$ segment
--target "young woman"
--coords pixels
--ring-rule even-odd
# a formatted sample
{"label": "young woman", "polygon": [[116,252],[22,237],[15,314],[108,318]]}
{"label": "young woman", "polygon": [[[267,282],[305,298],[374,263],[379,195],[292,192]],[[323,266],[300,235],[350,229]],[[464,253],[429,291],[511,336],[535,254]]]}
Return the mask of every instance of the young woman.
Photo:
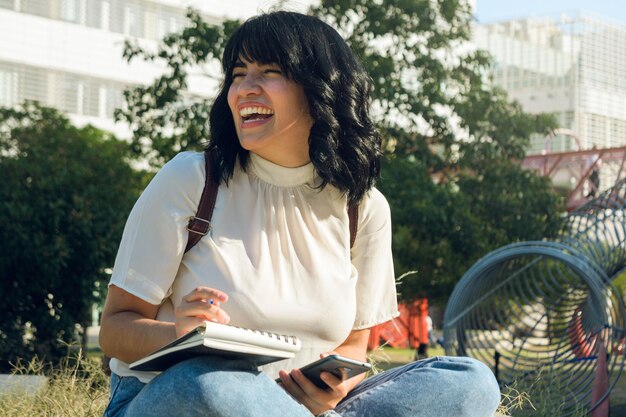
{"label": "young woman", "polygon": [[[115,264],[101,324],[100,344],[111,360],[111,398],[105,416],[292,416],[456,416],[491,417],[499,401],[499,389],[489,368],[470,358],[432,358],[366,378],[362,376],[342,381],[329,373],[321,374],[329,389],[318,389],[298,368],[330,352],[365,361],[369,328],[398,315],[392,262],[390,212],[385,198],[372,186],[379,172],[380,139],[369,115],[369,78],[338,32],[316,18],[290,12],[274,12],[249,19],[231,36],[222,58],[225,79],[211,112],[211,138],[207,149],[213,177],[220,183],[209,234],[185,254],[188,221],[196,212],[205,180],[204,155],[184,151],[161,169],[141,196],[129,216]],[[131,371],[127,365],[198,326],[205,320],[299,336],[304,347],[293,360],[278,362],[258,370],[246,362],[207,357],[183,361],[158,375]],[[351,249],[347,204],[358,204],[357,235]]]}

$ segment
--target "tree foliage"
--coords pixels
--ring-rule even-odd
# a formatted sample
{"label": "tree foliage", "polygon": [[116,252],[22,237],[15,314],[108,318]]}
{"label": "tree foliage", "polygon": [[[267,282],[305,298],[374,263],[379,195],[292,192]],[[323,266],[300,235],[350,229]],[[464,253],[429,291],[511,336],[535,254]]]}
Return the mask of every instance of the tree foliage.
{"label": "tree foliage", "polygon": [[555,121],[547,115],[536,116],[524,113],[518,104],[510,101],[503,90],[492,87],[487,82],[491,60],[486,52],[473,48],[470,42],[471,30],[471,10],[464,0],[377,0],[328,0],[313,9],[314,13],[339,28],[350,45],[361,57],[372,77],[374,106],[380,116],[380,125],[386,134],[387,147],[397,155],[410,155],[421,160],[428,166],[431,173],[439,175],[442,181],[455,181],[459,171],[493,160],[524,159],[530,133],[547,132]]}
{"label": "tree foliage", "polygon": [[159,167],[182,150],[200,149],[205,145],[209,134],[209,120],[210,101],[203,98],[190,96],[187,92],[189,71],[193,70],[204,73],[207,77],[217,79],[219,70],[217,64],[229,35],[240,23],[236,21],[225,21],[222,25],[216,26],[206,23],[196,11],[190,9],[187,14],[189,25],[180,32],[167,35],[156,52],[149,51],[132,41],[126,41],[123,56],[129,61],[139,58],[144,60],[161,64],[167,68],[166,72],[148,86],[135,86],[124,91],[126,106],[115,111],[116,120],[128,123],[132,131],[131,147],[135,155],[147,161],[154,167]]}
{"label": "tree foliage", "polygon": [[540,239],[556,234],[562,223],[560,212],[554,208],[559,205],[558,196],[549,191],[549,181],[506,161],[490,164],[488,168],[479,173],[467,172],[461,173],[457,182],[434,183],[428,167],[417,160],[390,155],[383,167],[382,176],[379,188],[387,197],[392,208],[394,261],[398,274],[413,270],[419,273],[406,277],[398,289],[402,299],[410,299],[419,294],[426,294],[433,302],[438,303],[446,300],[458,280],[474,262],[492,250],[512,242]]}
{"label": "tree foliage", "polygon": [[[394,228],[394,255],[397,275],[416,269],[420,272],[404,280],[401,296],[409,299],[422,292],[442,302],[466,269],[481,256],[501,245],[521,240],[538,239],[553,235],[560,228],[559,200],[552,192],[548,181],[521,169],[519,162],[523,158],[532,133],[542,133],[555,126],[554,118],[549,115],[529,115],[518,104],[510,101],[503,90],[491,86],[488,81],[490,56],[471,47],[471,11],[464,0],[323,0],[309,11],[338,29],[362,60],[373,80],[372,99],[387,154],[380,187],[391,203]],[[134,151],[149,157],[157,166],[183,148],[198,148],[207,137],[208,102],[182,97],[189,69],[198,66],[211,73],[211,61],[220,56],[227,37],[239,23],[231,21],[215,26],[208,24],[192,9],[188,15],[191,25],[182,32],[168,36],[157,52],[149,53],[134,45],[127,44],[125,55],[129,60],[138,57],[162,62],[169,70],[149,86],[132,88],[126,94],[128,107],[117,116],[134,126]]]}
{"label": "tree foliage", "polygon": [[41,360],[54,362],[67,354],[67,348],[60,341],[73,342],[90,321],[92,304],[98,300],[98,288],[102,288],[109,279],[105,269],[112,266],[126,216],[141,187],[139,175],[127,164],[128,145],[92,127],[76,128],[57,111],[30,102],[14,109],[0,108],[0,229],[1,252],[0,261],[0,372],[10,370],[9,362],[15,363],[17,356],[27,361],[37,355]]}
{"label": "tree foliage", "polygon": [[406,278],[401,287],[401,297],[409,299],[423,292],[436,302],[445,300],[460,277],[480,257],[500,246],[516,241],[540,239],[554,235],[560,227],[559,200],[551,190],[549,181],[521,168],[519,162],[524,158],[531,133],[545,133],[556,124],[551,115],[532,115],[524,112],[519,104],[511,101],[503,90],[492,86],[488,81],[490,58],[485,52],[474,49],[469,42],[471,34],[471,10],[464,0],[377,0],[327,0],[314,9],[314,13],[341,30],[346,39],[363,60],[373,80],[373,103],[380,115],[380,123],[387,149],[392,151],[384,166],[380,188],[390,201],[394,227],[393,241],[395,266],[398,274],[417,269],[418,273]]}

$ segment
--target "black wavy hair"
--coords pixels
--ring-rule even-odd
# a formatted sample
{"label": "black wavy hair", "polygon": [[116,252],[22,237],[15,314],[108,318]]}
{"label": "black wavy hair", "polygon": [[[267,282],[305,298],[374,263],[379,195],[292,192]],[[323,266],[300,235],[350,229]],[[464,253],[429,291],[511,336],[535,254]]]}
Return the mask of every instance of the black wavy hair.
{"label": "black wavy hair", "polygon": [[243,58],[247,61],[265,64],[276,64],[292,80],[303,87],[313,121],[309,139],[309,157],[322,180],[321,187],[330,184],[347,194],[350,203],[359,202],[364,195],[374,184],[380,169],[380,136],[369,115],[371,80],[355,55],[335,29],[315,17],[289,11],[276,11],[251,18],[235,30],[226,45],[222,59],[225,78],[210,113],[210,129],[211,137],[206,149],[211,158],[213,179],[226,182],[232,177],[237,158],[245,171],[248,161],[248,151],[242,148],[238,140],[232,115],[227,100],[228,91],[232,83],[232,72],[236,62]]}

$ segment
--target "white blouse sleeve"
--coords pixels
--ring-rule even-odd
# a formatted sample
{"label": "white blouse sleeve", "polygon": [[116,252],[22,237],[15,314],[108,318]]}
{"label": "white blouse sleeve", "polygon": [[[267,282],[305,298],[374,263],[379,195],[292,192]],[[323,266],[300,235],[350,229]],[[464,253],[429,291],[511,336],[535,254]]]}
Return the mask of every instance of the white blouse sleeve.
{"label": "white blouse sleeve", "polygon": [[157,173],[133,207],[126,224],[116,258],[112,276],[109,285],[113,284],[138,297],[154,305],[160,304],[168,295],[181,261],[188,238],[187,226],[189,217],[195,214],[204,183],[204,166],[202,154],[185,152],[178,155],[170,161]]}
{"label": "white blouse sleeve", "polygon": [[398,316],[395,280],[391,244],[392,235],[390,209],[385,197],[376,189],[372,189],[364,199],[359,208],[359,223],[355,242],[351,251],[352,257],[352,262],[358,273],[356,294],[357,298],[357,309],[354,330],[369,328]]}

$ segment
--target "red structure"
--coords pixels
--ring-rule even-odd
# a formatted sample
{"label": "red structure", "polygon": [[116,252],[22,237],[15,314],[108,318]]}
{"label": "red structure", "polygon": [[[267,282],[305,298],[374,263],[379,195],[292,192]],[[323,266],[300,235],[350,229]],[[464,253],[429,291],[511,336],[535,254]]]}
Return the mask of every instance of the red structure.
{"label": "red structure", "polygon": [[[554,186],[567,191],[567,205],[568,212],[575,209],[617,182],[625,175],[626,163],[626,147],[615,148],[593,149],[564,152],[551,152],[545,151],[541,154],[527,156],[521,164],[524,168],[536,171],[541,175],[551,177]],[[602,184],[598,183],[602,178]]]}
{"label": "red structure", "polygon": [[428,312],[428,301],[425,297],[415,300],[408,305],[404,304],[398,305],[400,316],[387,322],[376,326],[371,329],[368,345],[369,350],[378,348],[382,342],[392,347],[407,348],[417,349],[422,344],[427,344],[429,340],[427,320]]}
{"label": "red structure", "polygon": [[576,358],[590,358],[594,353],[594,348],[593,341],[588,333],[583,328],[581,307],[577,307],[568,326],[567,333],[569,339]]}
{"label": "red structure", "polygon": [[591,404],[594,408],[591,410],[590,417],[608,417],[610,412],[609,407],[609,398],[608,393],[610,390],[606,359],[606,351],[603,340],[600,336],[597,336],[597,362],[591,397]]}

